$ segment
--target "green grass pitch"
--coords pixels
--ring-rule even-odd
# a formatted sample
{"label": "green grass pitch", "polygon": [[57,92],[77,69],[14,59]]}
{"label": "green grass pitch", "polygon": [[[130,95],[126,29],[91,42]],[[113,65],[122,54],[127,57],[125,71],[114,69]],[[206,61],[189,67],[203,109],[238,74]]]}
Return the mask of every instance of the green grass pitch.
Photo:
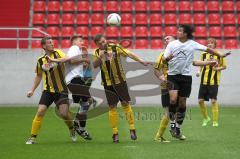
{"label": "green grass pitch", "polygon": [[176,158],[195,159],[239,159],[240,145],[240,122],[239,118],[240,110],[238,107],[224,107],[220,108],[220,126],[217,128],[212,127],[211,124],[206,127],[201,127],[201,117],[198,107],[188,108],[187,118],[184,122],[182,129],[187,138],[187,141],[179,141],[171,138],[167,129],[165,137],[170,139],[172,143],[157,143],[152,140],[159,125],[159,118],[158,114],[163,110],[159,107],[152,107],[146,108],[133,107],[136,114],[136,124],[138,137],[138,141],[130,141],[129,134],[128,125],[120,110],[119,130],[120,140],[120,144],[112,144],[111,131],[108,121],[108,114],[106,113],[88,121],[88,129],[94,139],[91,141],[84,141],[79,137],[77,143],[72,143],[69,137],[69,133],[65,125],[55,114],[53,108],[50,108],[44,120],[38,137],[37,144],[33,145],[25,145],[25,141],[29,137],[32,120],[35,114],[36,108],[22,107],[14,108],[0,107],[0,158],[5,159],[21,159],[34,158],[51,159],[55,158],[70,159],[76,158],[83,159],[93,158],[98,159],[114,159],[118,158],[133,159],[143,159],[163,158],[172,159]]}

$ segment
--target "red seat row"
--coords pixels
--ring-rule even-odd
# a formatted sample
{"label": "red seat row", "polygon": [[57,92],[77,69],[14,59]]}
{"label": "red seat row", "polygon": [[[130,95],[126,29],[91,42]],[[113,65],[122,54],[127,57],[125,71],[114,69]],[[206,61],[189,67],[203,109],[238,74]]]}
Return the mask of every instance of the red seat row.
{"label": "red seat row", "polygon": [[[135,2],[135,4],[130,0],[121,1],[120,4],[115,0],[108,0],[106,3],[106,11],[108,11],[115,12],[120,10],[122,12],[132,12],[132,10],[140,11],[145,11],[145,13],[148,9],[151,11],[158,11],[162,10],[169,11],[176,11],[177,9],[180,11],[190,11],[192,7],[193,12],[194,11],[200,11],[204,12],[207,8],[208,11],[214,11],[218,12],[221,8],[224,11],[233,11],[235,7],[234,1],[230,0],[224,0],[221,5],[218,1],[218,0],[209,1],[205,2],[201,0],[193,1],[193,4],[189,1],[185,0],[181,1],[178,3],[173,0],[165,1],[163,4],[161,1],[157,0],[151,0],[149,6],[148,5],[147,1],[143,0],[139,0]],[[58,12],[62,9],[64,11],[72,11],[72,12],[77,9],[77,11],[83,11],[88,12],[90,8],[93,12],[103,12],[104,10],[104,2],[100,0],[90,2],[86,0],[82,0],[77,2],[77,6],[74,1],[69,0],[65,1],[61,4],[58,0],[50,1],[47,3],[44,1],[40,1],[40,0],[34,2],[34,11],[40,12],[43,11],[47,10],[49,11]],[[238,0],[236,6],[236,10],[240,11],[240,3]]]}
{"label": "red seat row", "polygon": [[[192,15],[187,13],[180,14],[178,18],[177,19],[177,15],[173,13],[165,14],[164,17],[160,14],[152,13],[148,18],[148,15],[143,13],[139,13],[135,15],[135,16],[129,13],[124,13],[126,14],[121,14],[122,21],[121,22],[122,25],[132,25],[134,22],[134,18],[135,20],[135,24],[140,25],[145,25],[149,23],[149,24],[154,25],[162,24],[163,23],[169,25],[174,25],[178,23],[179,21],[179,24],[188,24],[205,25],[208,21],[208,24],[213,25],[211,24],[217,25],[221,24],[223,21],[223,24],[235,24],[237,23],[237,19],[236,19],[234,14],[228,13],[223,14],[222,18],[221,19],[221,15],[216,13],[212,13],[207,15],[206,17],[204,13],[199,13],[193,14],[193,18],[192,20]],[[88,13],[77,14],[75,19],[75,14],[68,13],[62,14],[62,18],[61,19],[59,14],[48,14],[48,16],[42,13],[35,13],[33,16],[33,24],[36,25],[42,25],[46,24],[53,25],[57,25],[61,23],[66,25],[70,24],[87,25],[90,23],[93,25],[103,25],[104,23],[104,14],[102,14],[96,13],[91,15],[91,21],[89,21],[90,18]],[[240,25],[240,13],[238,16],[238,22]]]}

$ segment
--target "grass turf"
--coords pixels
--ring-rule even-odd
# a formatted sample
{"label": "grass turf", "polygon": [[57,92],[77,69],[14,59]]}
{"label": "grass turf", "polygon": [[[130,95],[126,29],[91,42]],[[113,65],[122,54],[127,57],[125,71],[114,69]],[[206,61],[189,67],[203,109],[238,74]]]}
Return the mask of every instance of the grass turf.
{"label": "grass turf", "polygon": [[171,138],[167,129],[165,136],[172,141],[169,143],[159,143],[152,141],[155,133],[159,126],[159,117],[162,110],[158,107],[142,108],[134,107],[138,139],[137,141],[130,141],[129,134],[128,125],[121,111],[119,123],[120,144],[112,144],[111,131],[108,121],[108,114],[106,113],[88,121],[88,129],[94,139],[91,141],[85,141],[78,137],[77,143],[72,143],[69,137],[69,133],[65,125],[55,114],[54,109],[50,108],[45,118],[38,137],[38,144],[32,145],[25,145],[25,141],[29,136],[32,120],[35,114],[36,108],[21,107],[16,108],[12,107],[0,107],[0,158],[6,158],[11,159],[16,158],[20,159],[33,158],[42,158],[46,159],[59,158],[67,159],[78,158],[102,158],[107,159],[124,158],[133,159],[150,158],[160,158],[162,157],[170,159],[174,158],[201,159],[205,158],[218,159],[235,159],[239,158],[240,128],[240,121],[238,118],[240,113],[240,109],[236,107],[225,107],[220,109],[220,126],[214,129],[211,124],[206,127],[201,127],[201,116],[198,108],[188,108],[187,118],[184,122],[182,129],[187,138],[187,141],[179,141]]}

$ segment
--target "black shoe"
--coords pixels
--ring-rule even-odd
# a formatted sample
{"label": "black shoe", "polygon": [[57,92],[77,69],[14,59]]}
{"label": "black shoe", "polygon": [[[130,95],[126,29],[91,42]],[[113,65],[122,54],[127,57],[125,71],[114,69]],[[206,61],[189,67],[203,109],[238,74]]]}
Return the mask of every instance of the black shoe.
{"label": "black shoe", "polygon": [[76,131],[80,136],[86,140],[92,140],[92,137],[90,135],[86,130],[82,130],[76,129]]}
{"label": "black shoe", "polygon": [[177,128],[176,126],[176,131],[175,138],[176,138],[180,140],[185,140],[186,138],[181,132],[180,128]]}
{"label": "black shoe", "polygon": [[170,127],[170,131],[169,129],[171,135],[173,136],[171,137],[176,137],[176,124],[175,123],[171,123]]}
{"label": "black shoe", "polygon": [[136,130],[130,130],[130,136],[132,140],[136,140],[137,139]]}
{"label": "black shoe", "polygon": [[113,134],[112,138],[114,143],[119,143],[119,135],[117,134]]}

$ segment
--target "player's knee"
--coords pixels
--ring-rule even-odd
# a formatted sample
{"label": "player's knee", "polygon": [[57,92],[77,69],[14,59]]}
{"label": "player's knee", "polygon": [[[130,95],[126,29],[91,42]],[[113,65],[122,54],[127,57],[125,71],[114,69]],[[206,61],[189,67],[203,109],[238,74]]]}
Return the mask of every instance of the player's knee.
{"label": "player's knee", "polygon": [[204,103],[204,99],[198,99],[198,103],[200,104]]}
{"label": "player's knee", "polygon": [[170,104],[173,105],[177,103],[177,99],[170,99]]}
{"label": "player's knee", "polygon": [[215,99],[211,99],[211,103],[214,104],[218,103],[217,102],[217,100]]}
{"label": "player's knee", "polygon": [[68,119],[68,112],[62,112],[64,111],[60,112],[59,111],[59,116],[60,114],[61,118],[66,119]]}

